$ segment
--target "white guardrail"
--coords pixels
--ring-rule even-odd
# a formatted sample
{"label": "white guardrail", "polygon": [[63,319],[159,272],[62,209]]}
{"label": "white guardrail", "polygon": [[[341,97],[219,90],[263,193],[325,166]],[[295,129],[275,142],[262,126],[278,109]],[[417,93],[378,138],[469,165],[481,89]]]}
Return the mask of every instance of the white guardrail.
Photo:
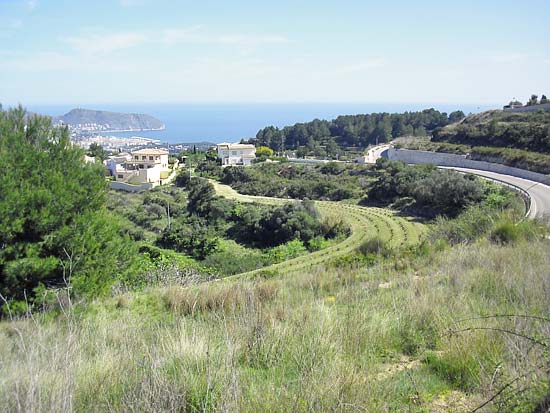
{"label": "white guardrail", "polygon": [[527,191],[520,187],[498,179],[499,178],[495,178],[481,177],[483,178],[492,181],[501,185],[506,186],[514,190],[519,193],[524,201],[525,205],[526,212],[525,214],[525,218],[529,217],[531,210],[531,206],[532,202],[530,194]]}

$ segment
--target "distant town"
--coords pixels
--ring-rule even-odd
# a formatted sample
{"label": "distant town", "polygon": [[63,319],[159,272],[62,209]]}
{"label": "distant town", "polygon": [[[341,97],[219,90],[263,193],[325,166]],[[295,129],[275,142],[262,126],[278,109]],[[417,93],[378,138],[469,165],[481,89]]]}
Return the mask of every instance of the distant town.
{"label": "distant town", "polygon": [[[87,149],[93,144],[101,145],[107,152],[131,152],[143,149],[154,149],[161,148],[175,154],[195,148],[199,150],[205,150],[211,148],[215,144],[208,142],[167,144],[158,139],[149,138],[138,136],[138,132],[151,131],[160,131],[165,129],[165,125],[159,120],[149,115],[132,113],[122,113],[76,108],[61,116],[52,117],[53,125],[64,125],[69,128],[72,141],[82,148]],[[110,135],[119,132],[136,132],[136,136],[126,137]]]}

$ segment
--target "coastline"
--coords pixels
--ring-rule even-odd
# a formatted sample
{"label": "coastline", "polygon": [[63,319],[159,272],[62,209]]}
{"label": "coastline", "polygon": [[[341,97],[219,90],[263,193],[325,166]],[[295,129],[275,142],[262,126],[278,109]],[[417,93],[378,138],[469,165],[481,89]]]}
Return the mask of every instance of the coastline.
{"label": "coastline", "polygon": [[164,124],[161,128],[143,129],[111,129],[107,130],[95,131],[94,132],[114,133],[127,132],[139,132],[158,131],[162,131],[166,130],[166,128]]}

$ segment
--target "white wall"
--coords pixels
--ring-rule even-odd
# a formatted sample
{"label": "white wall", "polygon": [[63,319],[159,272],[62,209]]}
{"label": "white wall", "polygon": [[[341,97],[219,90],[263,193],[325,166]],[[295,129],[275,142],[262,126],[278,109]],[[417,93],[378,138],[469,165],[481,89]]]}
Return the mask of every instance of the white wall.
{"label": "white wall", "polygon": [[411,164],[432,164],[440,166],[459,167],[475,169],[487,171],[509,175],[550,185],[550,176],[534,172],[499,164],[482,161],[471,160],[462,155],[451,154],[390,148],[381,155],[391,160],[396,160]]}
{"label": "white wall", "polygon": [[139,192],[143,191],[148,190],[154,187],[154,185],[149,183],[144,183],[140,185],[134,185],[122,182],[115,181],[111,181],[110,186],[112,189],[121,190],[128,192]]}

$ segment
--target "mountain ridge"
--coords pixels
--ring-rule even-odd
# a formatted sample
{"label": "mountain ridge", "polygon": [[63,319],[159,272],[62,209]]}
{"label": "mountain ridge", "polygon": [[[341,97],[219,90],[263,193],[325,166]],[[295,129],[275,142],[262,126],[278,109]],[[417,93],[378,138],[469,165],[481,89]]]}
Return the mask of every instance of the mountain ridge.
{"label": "mountain ridge", "polygon": [[75,108],[63,115],[52,117],[53,124],[60,123],[68,125],[73,128],[84,129],[85,125],[95,125],[96,129],[100,129],[104,131],[129,131],[160,130],[165,129],[165,125],[159,120],[151,115],[134,113],[125,113],[79,108]]}

